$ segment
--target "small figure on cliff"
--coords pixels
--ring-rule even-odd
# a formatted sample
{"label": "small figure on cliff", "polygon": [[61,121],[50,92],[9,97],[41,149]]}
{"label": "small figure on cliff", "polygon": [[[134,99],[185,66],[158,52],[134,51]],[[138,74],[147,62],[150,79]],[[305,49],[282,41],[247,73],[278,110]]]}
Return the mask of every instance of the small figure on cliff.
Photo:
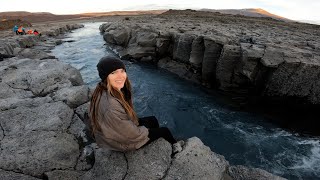
{"label": "small figure on cliff", "polygon": [[19,35],[25,35],[26,34],[25,30],[26,29],[22,27],[24,26],[19,26],[18,30],[17,31]]}
{"label": "small figure on cliff", "polygon": [[18,35],[18,28],[19,28],[16,24],[13,28],[13,32],[17,35]]}
{"label": "small figure on cliff", "polygon": [[41,33],[40,33],[35,29],[33,32],[34,35],[38,35],[41,36]]}
{"label": "small figure on cliff", "polygon": [[31,34],[29,35],[33,34],[33,32],[31,29],[27,31],[27,34]]}
{"label": "small figure on cliff", "polygon": [[105,148],[121,152],[135,150],[157,139],[162,137],[172,144],[176,143],[176,141],[167,127],[159,127],[159,124],[157,120],[154,116],[141,118],[138,118],[133,108],[131,86],[130,82],[127,76],[125,65],[120,59],[113,57],[102,57],[97,66],[97,67],[101,81],[97,85],[92,96],[90,107],[90,120],[95,139],[98,145]]}

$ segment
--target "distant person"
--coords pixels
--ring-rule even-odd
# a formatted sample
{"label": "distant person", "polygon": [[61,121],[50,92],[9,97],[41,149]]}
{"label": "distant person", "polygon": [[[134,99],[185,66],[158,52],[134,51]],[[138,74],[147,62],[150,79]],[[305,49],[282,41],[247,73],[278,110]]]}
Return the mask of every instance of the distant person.
{"label": "distant person", "polygon": [[32,30],[28,30],[27,33],[28,34],[33,34],[33,31]]}
{"label": "distant person", "polygon": [[90,106],[90,121],[93,133],[98,146],[112,150],[124,152],[138,149],[155,140],[162,137],[172,144],[176,143],[176,141],[167,127],[159,127],[159,124],[157,120],[154,116],[142,118],[138,118],[134,110],[132,99],[131,84],[127,76],[125,65],[120,59],[113,57],[102,57],[97,65],[98,72],[101,79],[93,93]]}
{"label": "distant person", "polygon": [[41,36],[41,33],[40,33],[35,29],[33,32],[34,35],[38,35]]}
{"label": "distant person", "polygon": [[19,28],[16,24],[13,28],[13,32],[17,35],[18,35],[18,28]]}
{"label": "distant person", "polygon": [[24,26],[19,26],[18,30],[17,31],[19,35],[25,35],[26,34],[25,30],[26,29],[22,27]]}
{"label": "distant person", "polygon": [[39,32],[35,29],[33,32],[34,35],[39,35]]}

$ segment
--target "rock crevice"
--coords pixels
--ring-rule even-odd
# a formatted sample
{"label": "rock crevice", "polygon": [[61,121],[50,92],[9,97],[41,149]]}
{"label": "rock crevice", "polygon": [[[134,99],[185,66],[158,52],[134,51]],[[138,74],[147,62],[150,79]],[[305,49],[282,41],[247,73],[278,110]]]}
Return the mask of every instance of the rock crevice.
{"label": "rock crevice", "polygon": [[3,126],[1,125],[1,121],[0,124],[0,148],[1,146],[1,142],[5,137],[6,136]]}
{"label": "rock crevice", "polygon": [[129,167],[128,158],[127,158],[125,153],[123,153],[126,163],[126,170],[125,174],[122,179],[123,180],[125,180],[128,174]]}
{"label": "rock crevice", "polygon": [[21,173],[21,172],[10,171],[3,169],[0,168],[0,177],[3,179],[9,179],[7,180],[13,179],[17,179],[32,180],[39,180],[39,177],[36,177]]}
{"label": "rock crevice", "polygon": [[[320,114],[315,109],[320,107],[319,89],[317,76],[320,70],[320,52],[313,48],[309,48],[308,44],[320,45],[319,35],[314,33],[318,26],[305,24],[276,21],[269,19],[241,18],[194,11],[187,11],[170,11],[160,15],[148,18],[140,17],[134,17],[129,20],[121,20],[102,24],[99,29],[108,45],[114,47],[121,58],[135,61],[155,63],[159,67],[164,68],[184,78],[226,94],[243,99],[239,102],[238,106],[250,106],[254,108],[258,107],[267,113],[274,113],[275,119],[283,114],[289,114],[285,121],[289,122],[292,118],[305,116],[305,114],[311,114],[317,118]],[[301,122],[297,127],[289,127],[302,132],[308,132],[319,136],[319,132],[312,125],[316,120],[310,116],[306,121],[310,123]],[[278,108],[283,109],[282,113],[275,114]],[[312,39],[312,43],[306,39]],[[128,40],[123,43],[123,39]]]}

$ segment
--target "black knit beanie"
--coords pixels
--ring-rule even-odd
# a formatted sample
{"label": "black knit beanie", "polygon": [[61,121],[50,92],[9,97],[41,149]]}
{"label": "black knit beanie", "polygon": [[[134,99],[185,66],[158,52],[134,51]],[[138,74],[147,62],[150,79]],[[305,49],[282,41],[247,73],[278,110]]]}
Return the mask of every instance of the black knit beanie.
{"label": "black knit beanie", "polygon": [[103,82],[106,79],[109,74],[118,69],[122,69],[126,70],[124,63],[119,59],[115,57],[108,57],[108,56],[100,59],[99,63],[97,64],[97,68],[99,75],[99,76]]}

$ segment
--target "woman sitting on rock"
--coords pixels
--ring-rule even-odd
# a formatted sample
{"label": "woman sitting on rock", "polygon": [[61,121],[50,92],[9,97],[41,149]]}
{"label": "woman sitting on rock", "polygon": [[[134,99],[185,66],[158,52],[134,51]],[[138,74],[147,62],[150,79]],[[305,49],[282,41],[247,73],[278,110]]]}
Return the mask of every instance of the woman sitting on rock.
{"label": "woman sitting on rock", "polygon": [[101,81],[97,85],[92,96],[90,107],[90,119],[93,132],[97,143],[100,147],[104,147],[109,149],[123,152],[138,149],[147,144],[161,137],[165,139],[172,144],[176,143],[176,141],[167,127],[159,127],[159,123],[155,117],[138,118],[133,108],[131,86],[130,82],[127,76],[125,65],[121,60],[114,57],[104,57],[98,62],[97,67]]}

